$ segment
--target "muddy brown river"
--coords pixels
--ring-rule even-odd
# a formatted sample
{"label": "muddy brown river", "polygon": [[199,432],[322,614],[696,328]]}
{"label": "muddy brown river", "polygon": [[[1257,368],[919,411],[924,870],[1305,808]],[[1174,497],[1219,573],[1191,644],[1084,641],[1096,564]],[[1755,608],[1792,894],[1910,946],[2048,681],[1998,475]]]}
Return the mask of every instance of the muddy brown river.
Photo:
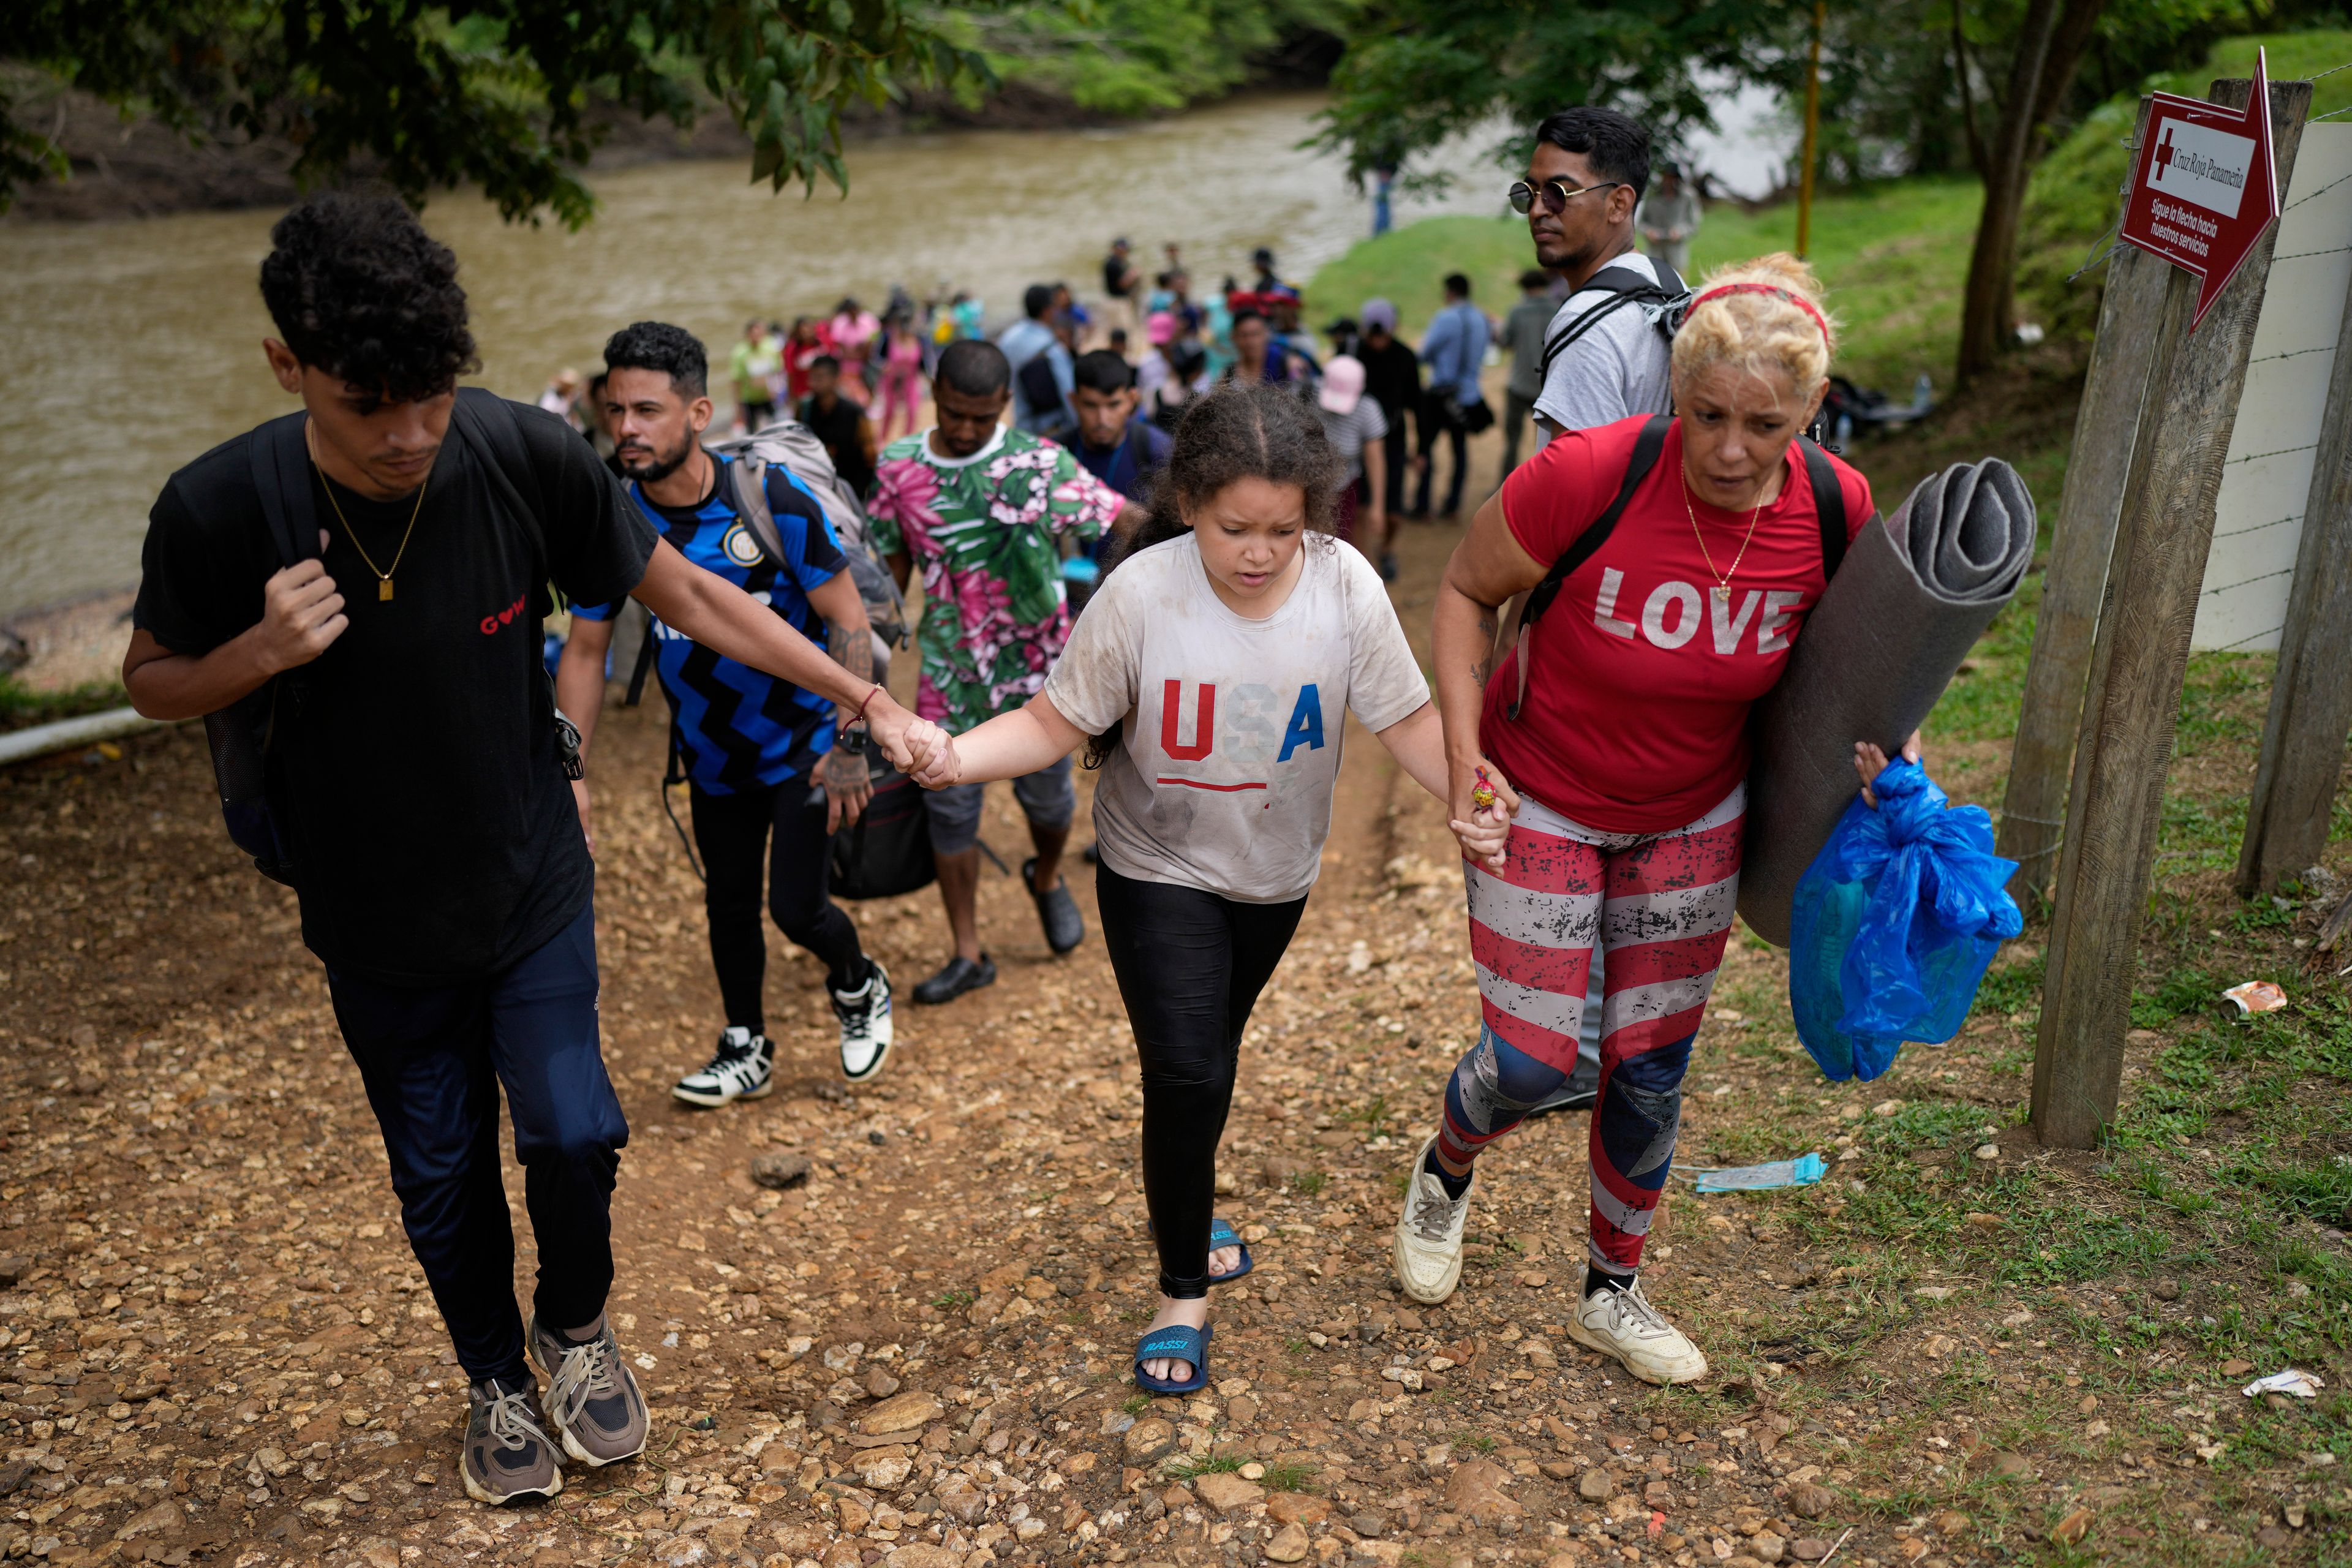
{"label": "muddy brown river", "polygon": [[[920,298],[947,282],[985,300],[992,326],[1010,318],[1027,282],[1058,278],[1098,292],[1100,259],[1112,236],[1129,235],[1148,272],[1173,239],[1202,288],[1245,268],[1253,247],[1275,246],[1284,275],[1302,279],[1370,230],[1370,200],[1349,188],[1334,158],[1299,150],[1319,99],[1288,93],[1251,98],[1160,121],[1121,129],[908,136],[851,148],[851,195],[776,195],[747,183],[747,161],[670,163],[598,175],[599,216],[583,231],[503,226],[491,206],[468,195],[444,195],[426,209],[426,224],[458,251],[484,362],[479,381],[507,395],[531,398],[559,366],[593,367],[608,332],[636,318],[666,318],[702,334],[718,359],[749,318],[826,310],[846,291],[877,307],[898,282]],[[289,405],[268,374],[257,344],[269,329],[254,281],[274,211],[248,211],[85,225],[0,224],[0,273],[8,285],[0,320],[0,395],[8,483],[0,492],[0,616],[134,582],[146,511],[163,479],[190,457]],[[1435,211],[1499,213],[1499,175],[1467,145],[1446,162],[1465,174],[1447,198],[1398,204],[1399,222]]]}

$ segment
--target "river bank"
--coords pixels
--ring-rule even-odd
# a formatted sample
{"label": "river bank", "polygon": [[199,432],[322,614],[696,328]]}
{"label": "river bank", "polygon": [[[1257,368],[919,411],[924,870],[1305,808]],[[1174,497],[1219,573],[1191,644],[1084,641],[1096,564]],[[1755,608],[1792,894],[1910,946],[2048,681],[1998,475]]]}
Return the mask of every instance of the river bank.
{"label": "river bank", "polygon": [[[55,137],[69,160],[70,179],[41,181],[24,189],[0,224],[85,223],[284,206],[301,194],[291,170],[299,149],[288,140],[228,132],[194,142],[148,117],[128,120],[99,99],[18,72],[42,84],[27,94],[35,119],[56,127]],[[844,142],[852,147],[907,136],[958,131],[1076,131],[1149,124],[1170,115],[1123,116],[1093,110],[1030,84],[1012,80],[975,105],[941,94],[918,94],[883,108],[865,106],[844,121]],[[689,160],[736,160],[748,166],[753,144],[721,106],[709,103],[690,128],[646,119],[601,102],[589,114],[604,137],[588,166],[592,174]],[[1228,102],[1313,86],[1292,74],[1268,73],[1265,78],[1215,101]]]}

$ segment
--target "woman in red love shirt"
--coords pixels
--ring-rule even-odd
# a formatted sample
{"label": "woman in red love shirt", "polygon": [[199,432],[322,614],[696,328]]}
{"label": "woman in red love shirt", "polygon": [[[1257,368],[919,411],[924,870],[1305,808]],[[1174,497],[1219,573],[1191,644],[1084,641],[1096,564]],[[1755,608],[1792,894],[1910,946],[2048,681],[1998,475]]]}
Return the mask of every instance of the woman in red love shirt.
{"label": "woman in red love shirt", "polygon": [[[1437,600],[1433,650],[1456,817],[1504,813],[1513,820],[1501,858],[1465,863],[1472,942],[1484,1005],[1481,1038],[1451,1075],[1441,1129],[1417,1157],[1393,1246],[1400,1283],[1418,1301],[1443,1301],[1457,1286],[1473,1160],[1560,1086],[1573,1068],[1593,947],[1605,951],[1601,1081],[1590,1141],[1591,1216],[1586,1283],[1568,1332],[1650,1383],[1690,1382],[1706,1374],[1706,1357],[1644,1298],[1636,1277],[1643,1242],[1672,1164],[1685,1071],[1733,919],[1741,852],[1748,710],[1779,679],[1804,617],[1826,584],[1824,527],[1814,485],[1839,487],[1847,539],[1873,514],[1864,477],[1798,437],[1818,411],[1835,341],[1816,280],[1799,260],[1778,254],[1717,275],[1695,299],[1671,353],[1676,417],[1638,418],[1563,435],[1509,477],[1454,552]],[[1572,562],[1547,610],[1495,667],[1498,607],[1541,584],[1563,556]],[[1855,752],[1865,786],[1886,760],[1866,743]],[[1613,526],[1595,528],[1622,496]]]}

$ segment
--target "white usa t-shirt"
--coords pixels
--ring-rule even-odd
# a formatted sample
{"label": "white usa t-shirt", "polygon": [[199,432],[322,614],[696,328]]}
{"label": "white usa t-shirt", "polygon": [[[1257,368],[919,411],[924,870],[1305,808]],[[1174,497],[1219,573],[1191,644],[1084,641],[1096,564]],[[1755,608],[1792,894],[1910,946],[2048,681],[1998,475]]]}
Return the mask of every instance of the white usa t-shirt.
{"label": "white usa t-shirt", "polygon": [[1277,903],[1303,897],[1317,879],[1328,827],[1347,710],[1377,732],[1408,717],[1429,700],[1429,690],[1376,572],[1360,553],[1322,534],[1306,537],[1301,575],[1285,604],[1262,621],[1239,616],[1217,598],[1190,533],[1134,554],[1110,574],[1081,616],[1044,689],[1063,716],[1089,734],[1121,730],[1095,792],[1094,820],[1102,863],[1132,879],[1191,887],[1244,902]]}

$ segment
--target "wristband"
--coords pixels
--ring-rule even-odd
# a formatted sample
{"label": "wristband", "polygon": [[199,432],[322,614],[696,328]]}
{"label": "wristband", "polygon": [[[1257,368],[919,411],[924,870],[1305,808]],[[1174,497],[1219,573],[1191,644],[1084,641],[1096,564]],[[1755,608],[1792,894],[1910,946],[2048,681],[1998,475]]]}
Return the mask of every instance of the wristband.
{"label": "wristband", "polygon": [[857,708],[856,714],[859,721],[866,721],[866,710],[875,696],[883,693],[884,689],[877,683],[873,685]]}

